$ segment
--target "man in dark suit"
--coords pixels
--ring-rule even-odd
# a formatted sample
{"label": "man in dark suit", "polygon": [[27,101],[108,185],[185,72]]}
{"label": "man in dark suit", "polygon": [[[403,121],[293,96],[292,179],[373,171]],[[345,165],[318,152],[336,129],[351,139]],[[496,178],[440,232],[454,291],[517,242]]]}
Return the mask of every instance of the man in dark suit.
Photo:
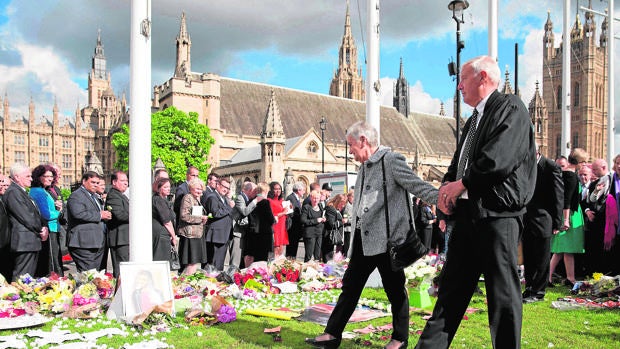
{"label": "man in dark suit", "polygon": [[108,232],[107,233],[107,240],[112,260],[113,270],[113,277],[118,278],[120,270],[119,267],[120,262],[124,262],[129,261],[129,199],[123,194],[128,186],[128,178],[126,174],[120,170],[112,174],[111,179],[112,187],[107,196],[106,207],[111,213],[112,217],[107,223]]}
{"label": "man in dark suit", "polygon": [[536,172],[536,152],[532,124],[526,107],[518,96],[496,91],[502,76],[495,58],[483,56],[472,59],[464,64],[459,87],[465,102],[476,109],[465,125],[463,134],[439,191],[438,208],[446,214],[454,216],[455,224],[449,243],[449,249],[432,317],[428,320],[416,348],[449,348],[478,282],[480,275],[484,274],[489,310],[489,325],[493,348],[520,348],[522,315],[521,287],[517,267],[517,250],[527,204],[533,195]]}
{"label": "man in dark suit", "polygon": [[175,214],[176,218],[176,222],[178,226],[180,216],[180,208],[182,200],[184,195],[189,193],[188,183],[191,179],[199,177],[199,171],[195,166],[191,166],[187,168],[186,175],[186,181],[180,184],[176,189],[174,201],[173,206],[173,210]]}
{"label": "man in dark suit", "polygon": [[240,268],[244,268],[246,265],[244,261],[244,255],[245,239],[248,227],[248,216],[256,207],[257,202],[262,200],[262,196],[256,199],[256,185],[252,182],[248,181],[243,184],[241,192],[236,196],[234,201],[235,205],[232,213],[234,222],[233,235],[229,248],[229,265],[234,265]]}
{"label": "man in dark suit", "polygon": [[4,175],[0,174],[0,273],[8,283],[12,278],[12,260],[10,252],[10,242],[11,236],[10,231],[9,218],[3,201],[3,197],[10,184],[10,180]]}
{"label": "man in dark suit", "polygon": [[288,231],[289,243],[286,247],[286,257],[296,259],[298,250],[299,242],[303,234],[303,227],[301,221],[301,214],[302,202],[305,191],[305,184],[302,182],[297,182],[293,184],[293,192],[285,199],[290,201],[293,208],[293,213],[289,214],[291,221],[291,225]]}
{"label": "man in dark suit", "polygon": [[589,183],[588,193],[585,202],[582,206],[584,215],[585,231],[584,245],[585,253],[582,258],[582,263],[584,267],[584,274],[591,275],[595,272],[606,274],[611,271],[610,264],[605,262],[608,257],[604,247],[604,234],[606,215],[606,201],[610,186],[611,180],[606,160],[602,159],[597,159],[592,162],[592,175],[597,178]]}
{"label": "man in dark suit", "polygon": [[12,182],[6,190],[3,199],[9,219],[10,224],[11,236],[10,248],[13,261],[12,280],[15,281],[22,275],[27,274],[34,276],[36,270],[38,259],[38,254],[42,247],[42,242],[47,240],[49,232],[45,221],[43,220],[37,207],[26,192],[26,188],[30,187],[32,180],[31,169],[22,163],[17,163],[11,166],[10,175]]}
{"label": "man in dark suit", "polygon": [[98,200],[96,194],[99,184],[100,178],[98,174],[91,171],[86,171],[82,177],[82,185],[70,195],[67,201],[68,235],[68,245],[71,256],[75,263],[77,271],[80,272],[92,269],[100,269],[103,257],[103,252],[105,236],[104,235],[104,221],[111,219],[112,214],[103,208]]}
{"label": "man in dark suit", "polygon": [[549,272],[551,235],[558,232],[563,222],[562,211],[563,207],[564,189],[561,169],[551,160],[538,153],[537,174],[534,195],[527,207],[527,211],[524,218],[524,230],[522,240],[523,253],[525,272],[525,290],[523,294],[523,303],[533,303],[544,299]]}
{"label": "man in dark suit", "polygon": [[[321,187],[319,183],[314,182],[310,184],[309,192],[307,193],[310,193],[315,190],[319,191]],[[309,194],[304,200],[302,204],[302,207],[307,204],[309,204],[311,203],[310,196]]]}
{"label": "man in dark suit", "polygon": [[208,219],[206,228],[205,239],[207,246],[207,263],[214,265],[217,270],[222,271],[224,267],[224,263],[228,245],[231,238],[233,223],[232,213],[235,203],[228,197],[230,190],[230,182],[225,178],[220,178],[217,184],[216,191],[207,196],[206,200],[203,205],[212,217]]}

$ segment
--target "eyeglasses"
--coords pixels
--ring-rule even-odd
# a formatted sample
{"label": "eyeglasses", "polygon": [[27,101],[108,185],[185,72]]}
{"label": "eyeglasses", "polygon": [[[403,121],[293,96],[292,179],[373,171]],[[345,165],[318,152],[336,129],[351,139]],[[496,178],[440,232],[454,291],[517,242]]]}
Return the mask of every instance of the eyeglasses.
{"label": "eyeglasses", "polygon": [[230,190],[230,186],[226,186],[222,184],[219,184],[220,186],[228,190]]}

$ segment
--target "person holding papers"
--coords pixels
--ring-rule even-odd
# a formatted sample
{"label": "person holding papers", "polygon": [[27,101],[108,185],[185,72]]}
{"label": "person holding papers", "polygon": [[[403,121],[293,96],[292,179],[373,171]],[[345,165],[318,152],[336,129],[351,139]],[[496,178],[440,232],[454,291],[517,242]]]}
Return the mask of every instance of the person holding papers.
{"label": "person holding papers", "polygon": [[180,205],[178,233],[180,237],[179,246],[179,256],[181,265],[187,265],[183,273],[190,275],[194,273],[202,264],[207,262],[207,254],[206,245],[203,238],[204,226],[208,219],[200,202],[204,189],[204,182],[198,178],[193,178],[188,182],[189,190],[189,194],[185,194]]}

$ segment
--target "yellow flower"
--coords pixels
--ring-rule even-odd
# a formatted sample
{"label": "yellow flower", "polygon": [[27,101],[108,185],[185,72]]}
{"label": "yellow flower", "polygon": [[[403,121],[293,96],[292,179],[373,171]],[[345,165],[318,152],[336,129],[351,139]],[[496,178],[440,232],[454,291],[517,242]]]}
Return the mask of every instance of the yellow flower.
{"label": "yellow flower", "polygon": [[592,276],[594,281],[599,281],[604,274],[602,273],[593,273],[593,275]]}

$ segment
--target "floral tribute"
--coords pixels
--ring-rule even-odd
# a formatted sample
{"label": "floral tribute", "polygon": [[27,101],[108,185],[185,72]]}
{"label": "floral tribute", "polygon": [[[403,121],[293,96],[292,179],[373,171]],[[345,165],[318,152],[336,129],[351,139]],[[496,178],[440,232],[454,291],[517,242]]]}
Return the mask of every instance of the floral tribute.
{"label": "floral tribute", "polygon": [[273,262],[270,266],[270,274],[276,279],[278,283],[286,282],[287,281],[291,282],[295,282],[299,281],[301,266],[298,262],[294,261],[285,258],[281,258],[273,261]]}
{"label": "floral tribute", "polygon": [[407,280],[407,284],[411,287],[417,287],[424,283],[431,284],[432,280],[438,275],[443,265],[437,255],[427,255],[413,263],[412,265],[404,269],[405,276]]}

